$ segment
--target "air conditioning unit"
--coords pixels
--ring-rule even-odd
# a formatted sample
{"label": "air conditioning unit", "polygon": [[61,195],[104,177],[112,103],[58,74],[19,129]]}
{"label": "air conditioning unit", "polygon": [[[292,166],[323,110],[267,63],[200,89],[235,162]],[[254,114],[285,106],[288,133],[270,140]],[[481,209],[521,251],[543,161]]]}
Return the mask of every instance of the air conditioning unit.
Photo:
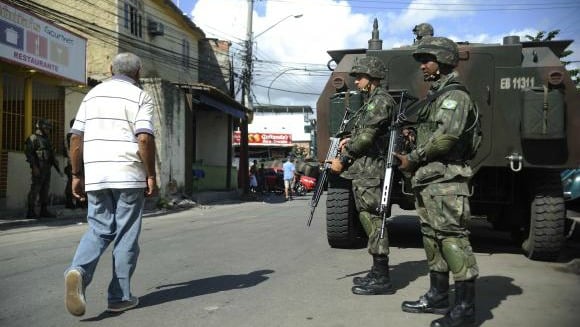
{"label": "air conditioning unit", "polygon": [[159,36],[164,35],[164,25],[160,22],[152,21],[154,20],[149,20],[148,23],[148,33],[152,36]]}

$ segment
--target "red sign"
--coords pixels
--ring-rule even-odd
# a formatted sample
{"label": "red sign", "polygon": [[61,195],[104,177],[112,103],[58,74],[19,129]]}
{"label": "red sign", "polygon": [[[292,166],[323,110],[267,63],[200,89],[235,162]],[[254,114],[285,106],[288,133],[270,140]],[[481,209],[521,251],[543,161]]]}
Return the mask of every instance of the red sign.
{"label": "red sign", "polygon": [[[292,134],[270,133],[248,133],[248,141],[249,145],[292,145]],[[233,137],[233,143],[237,145],[240,144],[240,139],[241,139],[239,131],[235,131]]]}

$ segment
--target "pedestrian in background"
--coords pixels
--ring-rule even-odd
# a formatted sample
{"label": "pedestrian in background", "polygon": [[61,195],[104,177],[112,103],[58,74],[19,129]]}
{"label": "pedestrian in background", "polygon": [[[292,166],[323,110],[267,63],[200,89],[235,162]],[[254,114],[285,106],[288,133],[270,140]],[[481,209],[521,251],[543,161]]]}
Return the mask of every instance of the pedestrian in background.
{"label": "pedestrian in background", "polygon": [[354,294],[363,295],[391,294],[395,293],[390,279],[389,268],[389,251],[388,232],[384,230],[384,238],[379,237],[383,218],[378,214],[385,171],[385,164],[388,146],[389,127],[394,109],[395,101],[381,85],[381,80],[386,77],[386,70],[384,64],[379,58],[368,56],[355,60],[350,75],[355,77],[355,85],[364,97],[363,105],[350,120],[355,123],[349,137],[342,139],[339,144],[340,152],[340,157],[332,160],[331,172],[352,181],[352,190],[359,219],[368,237],[368,252],[372,257],[373,263],[369,272],[365,277],[353,277],[354,285],[351,290]]}
{"label": "pedestrian in background", "polygon": [[[139,87],[141,59],[132,53],[121,53],[114,58],[111,66],[112,78],[96,86],[84,98],[79,109],[72,130],[70,155],[72,170],[72,195],[82,200],[86,196],[88,203],[87,219],[89,228],[80,241],[70,267],[65,271],[65,302],[67,310],[73,315],[80,316],[84,314],[86,306],[84,291],[91,281],[99,259],[109,244],[113,242],[113,271],[107,294],[108,306],[106,311],[119,312],[138,306],[138,298],[131,294],[131,278],[135,269],[140,250],[138,245],[145,197],[152,196],[156,187],[155,158],[155,147],[153,129],[153,103],[151,97]],[[82,168],[84,161],[84,176]]]}
{"label": "pedestrian in background", "polygon": [[[24,148],[24,152],[31,169],[31,184],[27,200],[27,218],[55,218],[54,214],[48,210],[48,205],[51,175],[51,169],[53,166],[59,175],[63,176],[55,156],[54,149],[49,138],[52,129],[52,125],[47,119],[39,119],[36,124],[36,131],[25,140]],[[37,197],[39,199],[40,205],[40,213],[38,216],[35,209]]]}
{"label": "pedestrian in background", "polygon": [[258,168],[257,180],[258,184],[258,189],[260,193],[263,193],[265,190],[265,172],[264,163],[260,163],[260,168]]}
{"label": "pedestrian in background", "polygon": [[[477,120],[474,104],[467,90],[462,86],[454,69],[458,65],[459,57],[458,47],[452,40],[442,37],[431,37],[421,41],[413,54],[423,73],[424,80],[431,83],[430,91],[431,99],[418,111],[416,148],[406,155],[395,154],[400,161],[399,167],[402,171],[413,174],[411,180],[417,213],[420,219],[423,242],[429,267],[430,289],[416,301],[406,301],[402,303],[402,311],[414,313],[430,313],[447,314],[442,318],[437,319],[430,323],[432,327],[470,326],[475,322],[475,281],[479,272],[469,239],[469,232],[467,228],[470,218],[470,210],[468,198],[470,194],[468,183],[473,174],[468,161],[474,150],[471,140]],[[455,303],[449,311],[449,270],[453,275],[455,282]]]}
{"label": "pedestrian in background", "polygon": [[258,174],[257,160],[253,160],[253,163],[249,170],[249,180],[250,192],[255,193],[256,193],[258,189],[258,185],[257,172]]}
{"label": "pedestrian in background", "polygon": [[285,198],[286,201],[291,200],[293,199],[292,194],[292,188],[295,176],[295,166],[293,162],[292,161],[292,157],[288,156],[287,160],[283,165],[283,176],[284,180]]}

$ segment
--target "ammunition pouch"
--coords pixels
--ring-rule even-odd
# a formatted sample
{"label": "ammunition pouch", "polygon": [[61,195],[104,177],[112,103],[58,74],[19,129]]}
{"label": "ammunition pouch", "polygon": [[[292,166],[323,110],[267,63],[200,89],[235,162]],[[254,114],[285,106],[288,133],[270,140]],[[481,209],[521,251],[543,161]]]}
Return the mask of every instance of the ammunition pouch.
{"label": "ammunition pouch", "polygon": [[432,162],[427,165],[422,167],[418,169],[414,177],[417,185],[425,185],[442,178],[445,176],[446,169],[447,169],[446,165],[440,162]]}

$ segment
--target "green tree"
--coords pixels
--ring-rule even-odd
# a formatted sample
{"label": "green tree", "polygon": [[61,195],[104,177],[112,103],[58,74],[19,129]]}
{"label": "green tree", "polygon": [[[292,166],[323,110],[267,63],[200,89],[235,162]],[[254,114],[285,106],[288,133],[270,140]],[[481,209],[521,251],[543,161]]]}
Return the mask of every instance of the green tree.
{"label": "green tree", "polygon": [[[539,31],[535,36],[529,35],[524,36],[530,41],[539,42],[547,41],[551,41],[560,33],[559,29],[548,32],[544,31]],[[571,77],[577,88],[580,88],[580,70],[576,68],[577,69],[569,69],[568,71]],[[565,66],[569,65],[572,62],[563,60],[562,59],[572,54],[574,52],[571,50],[564,50],[559,57],[560,57],[562,64]]]}

